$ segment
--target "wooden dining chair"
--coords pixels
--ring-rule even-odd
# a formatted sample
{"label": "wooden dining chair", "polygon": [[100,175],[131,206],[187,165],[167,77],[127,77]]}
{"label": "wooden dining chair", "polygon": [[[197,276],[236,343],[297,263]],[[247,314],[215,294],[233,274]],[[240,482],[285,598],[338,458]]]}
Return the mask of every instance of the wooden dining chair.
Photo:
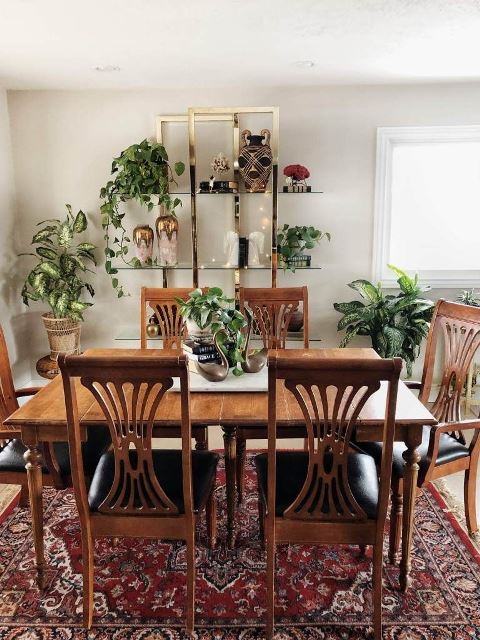
{"label": "wooden dining chair", "polygon": [[[466,520],[469,534],[478,531],[476,508],[476,493],[478,462],[480,451],[480,419],[462,419],[461,410],[462,396],[469,368],[480,343],[480,308],[439,299],[435,307],[427,340],[422,378],[421,382],[404,381],[410,388],[419,390],[419,398],[439,422],[436,426],[424,427],[422,442],[417,449],[417,462],[419,469],[417,485],[420,492],[429,482],[461,471],[465,472],[464,493]],[[395,443],[393,455],[392,488],[392,506],[390,523],[389,560],[394,564],[399,562],[403,514],[403,504],[404,452],[406,448],[402,443]],[[362,443],[359,447],[379,460],[381,455],[381,443]],[[444,359],[439,370],[439,386],[434,384],[437,359]],[[473,431],[473,437],[468,445],[465,434]],[[430,406],[430,397],[434,392],[436,397]],[[443,341],[443,349],[438,348]]]}
{"label": "wooden dining chair", "polygon": [[[141,349],[147,349],[147,337],[146,330],[148,322],[147,314],[154,314],[158,322],[160,337],[164,349],[182,349],[182,342],[186,337],[185,324],[179,310],[179,306],[175,298],[187,299],[193,288],[157,288],[141,287],[141,316],[140,325]],[[208,450],[208,429],[204,427],[195,427],[192,432],[198,450]]]}
{"label": "wooden dining chair", "polygon": [[[41,387],[32,387],[15,389],[9,359],[8,352],[3,330],[0,325],[0,484],[20,485],[20,504],[25,507],[28,503],[28,482],[24,456],[26,449],[20,438],[20,433],[2,427],[3,421],[19,408],[18,398],[31,396],[38,392]],[[69,456],[67,443],[44,443],[43,448],[43,456],[42,475],[43,485],[61,489],[71,486],[71,477]],[[109,434],[106,428],[89,432],[87,441],[83,446],[83,454],[88,474],[92,473],[102,454],[110,443]]]}
{"label": "wooden dining chair", "polygon": [[[208,451],[192,451],[188,375],[185,355],[175,351],[166,351],[163,356],[107,357],[62,355],[59,360],[64,386],[74,491],[81,524],[83,564],[83,619],[85,627],[91,628],[93,616],[94,539],[100,537],[134,537],[185,540],[187,549],[187,587],[186,624],[188,633],[193,633],[195,589],[195,518],[206,507],[208,535],[212,544],[216,536],[216,516],[214,492],[218,454]],[[90,490],[86,486],[84,469],[80,453],[82,434],[78,413],[74,380],[79,378],[81,384],[90,391],[104,414],[109,427],[113,445],[112,450],[102,456],[92,479]],[[162,412],[166,393],[172,386],[175,378],[181,383],[178,398],[182,444],[179,450],[151,449],[155,416]]]}
{"label": "wooden dining chair", "polygon": [[[267,551],[267,637],[272,639],[274,630],[274,600],[275,550],[277,544],[356,544],[373,546],[373,607],[375,640],[380,640],[382,632],[382,595],[383,541],[390,486],[397,389],[402,363],[400,359],[332,359],[319,357],[308,361],[277,352],[269,358],[268,421],[268,452],[256,456],[255,461],[258,479],[260,522],[265,524]],[[368,400],[380,387],[381,382],[387,383],[381,471],[378,475],[374,459],[368,455],[352,451],[349,446],[355,423]],[[306,451],[277,451],[277,381],[282,381],[295,398],[304,417],[308,443]]]}
{"label": "wooden dining chair", "polygon": [[[298,311],[303,311],[304,324],[303,329],[303,348],[309,348],[308,293],[308,287],[263,288],[248,288],[240,287],[239,293],[240,311],[244,313],[245,307],[249,308],[253,315],[254,323],[264,347],[271,349],[285,349],[292,314]],[[238,428],[236,441],[237,447],[236,469],[237,497],[239,503],[243,501],[244,489],[246,453],[246,439],[266,439],[266,430],[262,428],[252,428],[246,429]],[[292,430],[292,436],[296,438],[296,432]],[[288,437],[289,433],[285,432],[284,437]]]}

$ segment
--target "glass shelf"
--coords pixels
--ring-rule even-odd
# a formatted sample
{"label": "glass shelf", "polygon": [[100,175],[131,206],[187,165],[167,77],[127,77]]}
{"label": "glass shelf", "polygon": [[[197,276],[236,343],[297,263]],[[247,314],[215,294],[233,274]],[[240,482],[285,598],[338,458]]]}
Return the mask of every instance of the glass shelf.
{"label": "glass shelf", "polygon": [[[230,192],[197,192],[196,195],[199,196],[218,196],[241,195],[271,195],[274,193],[271,191],[260,192],[242,191],[242,190],[236,193]],[[302,195],[321,194],[325,193],[322,191],[298,192],[288,192],[278,191],[276,195]],[[177,195],[175,194],[169,194],[172,195]]]}
{"label": "glass shelf", "polygon": [[[120,331],[115,338],[116,341],[140,341],[140,335],[138,327],[127,327],[120,330]],[[298,332],[288,332],[287,337],[287,342],[303,342],[303,331]],[[153,338],[148,338],[146,343],[154,343],[163,342],[160,336]],[[261,339],[260,337],[252,336],[250,343],[257,346]],[[317,336],[313,338],[310,338],[309,342],[320,342],[323,340]]]}
{"label": "glass shelf", "polygon": [[[265,265],[241,267],[229,266],[219,263],[210,263],[206,264],[198,264],[198,270],[234,270],[238,268],[243,271],[262,270],[271,270],[271,264]],[[161,270],[165,269],[169,270],[173,269],[180,270],[191,270],[193,265],[181,264],[173,266],[146,266],[142,267],[124,266],[120,266],[112,265],[113,268],[120,270],[132,270],[136,271],[149,270]],[[295,271],[303,270],[319,270],[323,267],[314,265],[309,267],[295,267]],[[289,269],[284,270],[282,267],[278,267],[278,272],[284,272],[292,273]]]}

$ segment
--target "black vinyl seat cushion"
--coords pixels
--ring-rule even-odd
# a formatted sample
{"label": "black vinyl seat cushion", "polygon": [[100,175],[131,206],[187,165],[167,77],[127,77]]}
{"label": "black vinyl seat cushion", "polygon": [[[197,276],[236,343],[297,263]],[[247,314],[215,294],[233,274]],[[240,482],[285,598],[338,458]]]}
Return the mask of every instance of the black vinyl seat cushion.
{"label": "black vinyl seat cushion", "polygon": [[[276,516],[281,517],[285,511],[297,497],[306,479],[308,467],[308,451],[277,451],[276,458]],[[379,484],[375,462],[371,456],[361,453],[350,453],[348,457],[348,479],[353,496],[366,514],[368,518],[376,519],[379,496]],[[268,466],[267,453],[262,453],[255,457],[260,499],[267,505],[267,488]]]}
{"label": "black vinyl seat cushion", "polygon": [[[469,448],[458,441],[446,433],[441,433],[439,440],[439,448],[436,466],[457,460],[469,456]],[[403,478],[404,472],[404,460],[402,454],[407,448],[404,443],[395,441],[393,451],[393,459],[392,474],[394,477]],[[430,426],[424,426],[422,434],[422,444],[416,449],[421,457],[419,465],[419,469],[420,476],[426,472],[427,466],[427,455],[431,430]],[[357,447],[374,458],[377,464],[381,462],[382,447],[382,443],[378,442],[356,442]]]}
{"label": "black vinyl seat cushion", "polygon": [[[91,425],[87,431],[87,441],[82,444],[82,449],[85,473],[89,477],[91,477],[102,455],[111,443],[110,433],[108,427],[100,425],[96,426]],[[27,449],[20,439],[14,439],[7,443],[4,447],[0,449],[0,472],[26,473],[24,454]],[[63,442],[53,444],[55,454],[62,478],[70,476],[71,472],[69,456],[69,448],[68,443]],[[42,466],[42,472],[47,475],[48,469],[44,462]]]}
{"label": "black vinyl seat cushion", "polygon": [[[154,470],[160,485],[167,496],[177,507],[180,513],[184,513],[183,487],[182,450],[165,450],[153,449],[152,454]],[[219,455],[210,451],[192,451],[192,485],[194,512],[197,512],[205,506],[215,481]],[[92,511],[96,511],[107,496],[113,483],[114,478],[115,464],[114,451],[109,451],[102,456],[92,479],[88,495],[89,506]],[[137,453],[134,449],[129,454],[132,466],[136,468]],[[135,506],[141,507],[139,500]]]}

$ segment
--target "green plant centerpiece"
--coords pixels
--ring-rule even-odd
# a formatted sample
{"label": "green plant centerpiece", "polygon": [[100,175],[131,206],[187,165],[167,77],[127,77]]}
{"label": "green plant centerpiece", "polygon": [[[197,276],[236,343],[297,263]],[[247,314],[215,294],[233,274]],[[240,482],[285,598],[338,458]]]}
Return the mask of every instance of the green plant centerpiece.
{"label": "green plant centerpiece", "polygon": [[295,267],[301,267],[310,266],[310,257],[304,254],[305,250],[313,249],[325,237],[329,242],[331,238],[331,233],[321,231],[311,226],[291,226],[285,223],[277,235],[277,248],[280,266],[287,270],[295,271]]}
{"label": "green plant centerpiece", "polygon": [[[119,298],[126,294],[118,279],[118,270],[112,264],[112,258],[120,259],[129,266],[139,268],[143,265],[137,257],[127,258],[131,240],[124,225],[125,212],[121,212],[120,208],[122,203],[132,199],[150,211],[158,204],[171,215],[175,215],[175,208],[181,205],[181,199],[169,194],[169,184],[176,183],[174,176],[181,176],[186,168],[183,162],[177,162],[171,167],[166,149],[162,144],[145,139],[140,143],[131,145],[113,159],[111,170],[112,177],[100,191],[100,196],[103,200],[101,207],[101,223],[104,230],[105,250],[105,267]],[[144,265],[151,266],[155,263],[151,258]]]}
{"label": "green plant centerpiece", "polygon": [[239,366],[244,360],[242,353],[245,343],[245,337],[242,330],[247,326],[247,322],[243,314],[233,307],[234,300],[225,296],[222,289],[215,287],[211,287],[205,293],[199,288],[192,291],[187,300],[176,298],[182,316],[185,320],[187,327],[187,331],[193,339],[201,341],[212,341],[213,336],[219,332],[217,338],[218,344],[227,358],[232,369],[233,375],[239,376],[244,373]]}
{"label": "green plant centerpiece", "polygon": [[407,376],[411,376],[413,363],[420,353],[421,343],[428,333],[434,305],[432,301],[424,298],[422,294],[431,288],[419,286],[417,273],[413,279],[400,269],[392,265],[387,265],[398,277],[397,282],[401,292],[394,294],[385,294],[380,283],[375,285],[368,281],[361,279],[351,282],[348,286],[359,293],[365,302],[354,300],[350,302],[334,303],[334,308],[344,315],[338,323],[337,330],[347,330],[340,344],[344,348],[355,335],[370,336],[373,348],[381,357],[388,358],[399,356],[405,361]]}
{"label": "green plant centerpiece", "polygon": [[35,258],[36,263],[27,276],[21,292],[23,302],[28,306],[30,301],[38,301],[47,304],[51,311],[42,316],[50,340],[51,358],[55,360],[59,351],[78,351],[80,323],[83,319],[83,312],[94,303],[84,301],[83,296],[85,290],[92,298],[95,292],[91,284],[84,279],[84,274],[89,271],[88,265],[95,265],[95,245],[89,242],[76,242],[76,237],[86,231],[88,224],[86,215],[81,211],[74,215],[71,206],[67,204],[67,215],[65,219],[49,219],[38,224],[39,229],[34,235],[31,243],[35,248],[35,253],[20,253]]}

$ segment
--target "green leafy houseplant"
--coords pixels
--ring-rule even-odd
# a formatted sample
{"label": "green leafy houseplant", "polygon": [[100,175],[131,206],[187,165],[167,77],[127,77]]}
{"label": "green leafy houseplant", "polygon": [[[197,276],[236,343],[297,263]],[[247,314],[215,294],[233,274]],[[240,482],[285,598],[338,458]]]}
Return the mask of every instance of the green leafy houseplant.
{"label": "green leafy houseplant", "polygon": [[290,269],[291,271],[295,271],[294,266],[289,262],[292,258],[302,255],[306,249],[313,249],[325,237],[329,242],[331,238],[330,233],[321,231],[311,226],[295,226],[291,227],[285,223],[277,235],[277,248],[284,270]]}
{"label": "green leafy houseplant", "polygon": [[366,280],[356,280],[347,285],[358,292],[365,302],[354,300],[350,302],[334,303],[334,308],[343,315],[338,324],[337,330],[347,330],[340,344],[344,348],[355,335],[371,336],[373,349],[382,357],[388,358],[396,356],[402,357],[405,362],[408,376],[411,376],[413,363],[419,354],[422,340],[427,336],[434,305],[432,301],[424,298],[421,294],[429,289],[429,287],[420,287],[417,273],[413,279],[393,265],[387,265],[398,277],[397,282],[401,291],[395,295],[385,294],[380,283],[375,285]]}
{"label": "green leafy houseplant", "polygon": [[243,361],[242,350],[246,341],[241,329],[247,326],[247,321],[241,312],[229,306],[235,301],[224,296],[221,288],[211,287],[204,294],[201,289],[196,289],[191,292],[187,300],[176,298],[182,317],[186,320],[193,320],[201,330],[209,327],[212,335],[224,328],[227,335],[219,334],[218,342],[233,368],[232,373],[237,376],[243,375],[243,370],[237,366]]}
{"label": "green leafy houseplant", "polygon": [[29,301],[42,301],[50,307],[53,318],[69,318],[73,320],[83,320],[83,311],[94,304],[80,300],[85,289],[93,298],[94,288],[82,278],[82,274],[91,270],[86,267],[88,263],[96,264],[94,255],[95,245],[88,242],[75,243],[75,236],[83,233],[87,228],[87,219],[82,210],[73,216],[71,205],[67,204],[67,216],[64,220],[52,219],[41,222],[37,225],[41,228],[34,235],[31,243],[35,248],[35,252],[19,254],[33,256],[36,260],[36,264],[26,278],[21,294],[24,303],[29,306]]}
{"label": "green leafy houseplant", "polygon": [[124,226],[125,213],[120,211],[120,204],[132,199],[151,211],[156,204],[163,206],[170,214],[174,214],[175,208],[181,204],[181,200],[169,194],[169,185],[175,182],[174,174],[181,176],[186,168],[183,162],[174,163],[173,170],[168,161],[168,155],[163,144],[146,140],[130,146],[122,151],[119,156],[113,159],[111,170],[113,176],[100,191],[100,196],[103,200],[101,207],[101,222],[105,233],[104,238],[107,244],[104,251],[106,256],[105,267],[106,271],[111,277],[112,284],[119,298],[126,294],[117,277],[118,271],[112,264],[112,258],[119,258],[129,266],[140,267],[141,264],[137,257],[127,260],[128,246],[131,241]]}

